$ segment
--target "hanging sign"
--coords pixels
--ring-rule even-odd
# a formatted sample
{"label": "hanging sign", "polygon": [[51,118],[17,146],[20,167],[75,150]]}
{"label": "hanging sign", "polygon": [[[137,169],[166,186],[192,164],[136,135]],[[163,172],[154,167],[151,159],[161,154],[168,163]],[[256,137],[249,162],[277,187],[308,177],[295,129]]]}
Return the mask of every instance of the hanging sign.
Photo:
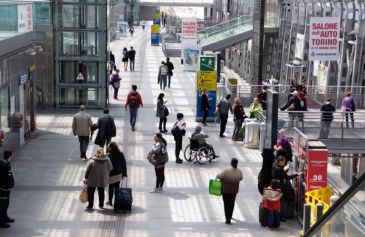
{"label": "hanging sign", "polygon": [[27,4],[25,5],[19,5],[17,6],[18,14],[18,33],[23,33],[28,32],[33,30],[33,19],[32,8],[32,4]]}
{"label": "hanging sign", "polygon": [[77,75],[76,80],[79,80],[80,81],[85,79],[81,72]]}
{"label": "hanging sign", "polygon": [[310,25],[309,48],[309,61],[317,60],[332,61],[337,61],[339,54],[339,47],[340,25],[340,17],[310,17]]}

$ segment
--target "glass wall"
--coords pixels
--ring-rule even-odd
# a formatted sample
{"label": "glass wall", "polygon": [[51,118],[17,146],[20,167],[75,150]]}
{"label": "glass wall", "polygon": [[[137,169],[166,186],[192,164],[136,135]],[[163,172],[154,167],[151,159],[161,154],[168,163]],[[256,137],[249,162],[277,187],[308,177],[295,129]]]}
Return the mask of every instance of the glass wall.
{"label": "glass wall", "polygon": [[4,133],[7,133],[9,131],[8,122],[8,117],[10,110],[10,94],[9,87],[5,87],[0,89],[0,130],[4,131]]}
{"label": "glass wall", "polygon": [[55,22],[54,35],[57,35],[55,42],[56,88],[56,95],[57,99],[56,104],[59,107],[75,107],[81,104],[93,107],[101,107],[105,106],[107,91],[107,71],[106,67],[107,63],[107,34],[105,31],[107,24],[107,6],[104,1],[98,0],[57,0],[55,6],[55,16],[57,16]]}

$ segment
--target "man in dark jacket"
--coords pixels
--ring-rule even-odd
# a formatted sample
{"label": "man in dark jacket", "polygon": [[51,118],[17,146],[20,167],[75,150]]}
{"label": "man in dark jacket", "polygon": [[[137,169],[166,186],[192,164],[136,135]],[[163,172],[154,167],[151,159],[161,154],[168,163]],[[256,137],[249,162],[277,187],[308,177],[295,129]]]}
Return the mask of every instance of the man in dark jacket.
{"label": "man in dark jacket", "polygon": [[14,187],[14,180],[10,164],[10,162],[12,158],[12,152],[10,151],[4,151],[4,160],[0,160],[0,228],[8,228],[11,226],[7,223],[12,223],[16,220],[10,218],[7,214],[8,206],[9,208],[10,198],[10,193],[11,191]]}
{"label": "man in dark jacket", "polygon": [[331,100],[329,99],[327,99],[325,104],[322,105],[320,111],[322,112],[321,117],[321,128],[319,138],[325,139],[328,138],[330,127],[332,122],[334,118],[333,116],[333,112],[335,112],[335,107],[331,104]]}
{"label": "man in dark jacket", "polygon": [[260,103],[262,106],[262,110],[266,110],[267,96],[267,88],[268,88],[265,84],[262,88],[262,91],[261,92],[257,94],[257,98],[258,98]]}
{"label": "man in dark jacket", "polygon": [[203,117],[202,124],[206,126],[207,126],[206,121],[207,115],[208,117],[208,113],[210,106],[210,104],[209,99],[207,94],[207,90],[205,87],[202,92],[201,101],[201,109],[203,113]]}
{"label": "man in dark jacket", "polygon": [[130,61],[130,71],[134,71],[135,62],[135,58],[136,52],[133,48],[134,47],[130,47],[130,49],[127,54]]}
{"label": "man in dark jacket", "polygon": [[288,103],[280,108],[282,111],[287,109],[289,113],[290,120],[289,123],[289,127],[293,127],[294,126],[294,122],[296,118],[301,121],[303,122],[303,114],[297,111],[301,111],[301,107],[302,108],[300,100],[298,96],[298,92],[294,90],[293,95],[289,100]]}
{"label": "man in dark jacket", "polygon": [[168,57],[167,56],[165,65],[167,66],[168,70],[167,74],[168,84],[168,88],[170,88],[171,78],[173,75],[174,66],[172,62],[170,62],[170,58]]}
{"label": "man in dark jacket", "polygon": [[111,140],[111,138],[116,136],[116,128],[113,117],[109,115],[109,109],[104,107],[103,112],[104,114],[98,120],[97,126],[98,130],[98,132],[95,140],[95,144],[99,145],[102,148],[104,148],[105,144],[108,146]]}

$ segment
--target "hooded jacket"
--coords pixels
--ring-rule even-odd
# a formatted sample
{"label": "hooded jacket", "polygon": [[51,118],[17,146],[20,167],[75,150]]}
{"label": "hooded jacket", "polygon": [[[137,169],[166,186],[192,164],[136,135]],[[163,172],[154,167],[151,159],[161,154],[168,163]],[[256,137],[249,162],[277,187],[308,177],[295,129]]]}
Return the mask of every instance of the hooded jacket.
{"label": "hooded jacket", "polygon": [[110,172],[113,168],[112,163],[109,158],[109,157],[105,156],[100,158],[96,157],[91,158],[87,164],[87,167],[85,175],[85,179],[88,180],[88,187],[99,187],[104,188],[108,186],[109,184],[109,178]]}

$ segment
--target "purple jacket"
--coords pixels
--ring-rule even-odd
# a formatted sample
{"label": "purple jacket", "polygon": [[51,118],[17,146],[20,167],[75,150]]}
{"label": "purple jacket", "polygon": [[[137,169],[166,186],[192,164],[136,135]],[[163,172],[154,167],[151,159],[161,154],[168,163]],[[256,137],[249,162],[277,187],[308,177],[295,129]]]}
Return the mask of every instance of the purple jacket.
{"label": "purple jacket", "polygon": [[352,97],[345,97],[342,102],[341,110],[344,111],[350,110],[351,111],[355,111],[355,105],[354,101]]}

